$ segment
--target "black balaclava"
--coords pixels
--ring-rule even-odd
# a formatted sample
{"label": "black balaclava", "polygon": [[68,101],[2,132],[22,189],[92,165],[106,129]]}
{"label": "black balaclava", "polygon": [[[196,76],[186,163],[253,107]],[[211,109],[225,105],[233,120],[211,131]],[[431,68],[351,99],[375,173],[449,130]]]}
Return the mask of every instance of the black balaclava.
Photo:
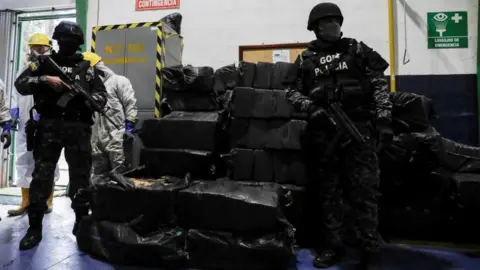
{"label": "black balaclava", "polygon": [[73,38],[65,38],[57,40],[59,47],[59,54],[65,56],[71,56],[75,54],[80,48],[80,43],[77,39]]}
{"label": "black balaclava", "polygon": [[329,44],[333,43],[337,41],[342,37],[341,26],[341,21],[336,19],[337,18],[330,18],[327,20],[319,20],[316,27],[315,26],[314,32],[318,40],[320,40],[325,43]]}

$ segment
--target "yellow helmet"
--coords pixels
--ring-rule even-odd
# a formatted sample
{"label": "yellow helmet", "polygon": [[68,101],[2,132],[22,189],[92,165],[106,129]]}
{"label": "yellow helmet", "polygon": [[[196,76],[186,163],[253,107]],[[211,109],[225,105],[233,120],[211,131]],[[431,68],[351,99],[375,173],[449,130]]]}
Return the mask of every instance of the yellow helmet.
{"label": "yellow helmet", "polygon": [[84,60],[90,61],[90,66],[93,67],[99,62],[100,62],[102,58],[98,54],[91,52],[85,52],[81,54],[84,56]]}
{"label": "yellow helmet", "polygon": [[47,46],[51,48],[52,47],[52,43],[48,36],[44,34],[38,33],[36,33],[31,36],[28,41],[28,46],[36,45],[40,45]]}

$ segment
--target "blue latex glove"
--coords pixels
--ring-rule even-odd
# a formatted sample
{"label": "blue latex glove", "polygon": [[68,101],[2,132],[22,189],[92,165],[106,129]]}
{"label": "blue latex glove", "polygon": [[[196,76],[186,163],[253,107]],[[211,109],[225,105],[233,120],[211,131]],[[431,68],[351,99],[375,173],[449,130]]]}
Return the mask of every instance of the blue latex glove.
{"label": "blue latex glove", "polygon": [[8,132],[8,134],[11,130],[11,122],[9,121],[5,121],[7,122],[2,123],[2,129],[3,129],[2,133],[4,132]]}
{"label": "blue latex glove", "polygon": [[16,131],[18,130],[19,114],[19,108],[11,108],[10,111],[10,115],[12,119],[12,129]]}
{"label": "blue latex glove", "polygon": [[19,117],[19,108],[11,108],[10,111],[10,115],[12,119],[12,120],[16,121]]}
{"label": "blue latex glove", "polygon": [[5,144],[4,145],[3,148],[6,149],[10,146],[11,142],[11,133],[10,135],[11,127],[11,122],[9,121],[7,121],[2,124],[2,132],[0,136],[0,141]]}
{"label": "blue latex glove", "polygon": [[135,123],[131,121],[127,120],[125,120],[125,129],[124,138],[124,142],[132,140],[134,140],[134,134],[133,136],[134,131]]}
{"label": "blue latex glove", "polygon": [[36,113],[33,114],[33,118],[35,121],[39,121],[40,119],[40,114]]}
{"label": "blue latex glove", "polygon": [[127,132],[133,134],[134,132],[135,123],[131,121],[127,120],[125,120],[125,132]]}

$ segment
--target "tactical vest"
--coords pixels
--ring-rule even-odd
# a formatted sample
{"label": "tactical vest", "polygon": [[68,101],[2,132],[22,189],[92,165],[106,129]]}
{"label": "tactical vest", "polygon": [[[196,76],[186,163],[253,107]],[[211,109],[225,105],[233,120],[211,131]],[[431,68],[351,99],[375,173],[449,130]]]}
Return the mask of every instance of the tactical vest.
{"label": "tactical vest", "polygon": [[[91,122],[92,117],[92,113],[88,107],[86,107],[84,98],[80,96],[77,96],[71,99],[66,107],[62,108],[56,104],[57,102],[63,94],[63,92],[56,92],[46,84],[42,84],[40,87],[47,89],[39,89],[38,94],[34,95],[36,109],[41,115],[47,118],[57,118],[63,115],[71,115],[75,118],[79,118],[84,121]],[[94,75],[93,70],[90,66],[88,61],[79,61],[64,63],[58,61],[57,64],[61,67],[63,71],[71,77],[86,90],[90,92],[91,91],[89,83],[93,78]],[[56,76],[56,72],[52,68],[45,64],[45,66],[41,66],[40,71],[40,75],[45,75]],[[58,59],[51,58],[55,61]]]}
{"label": "tactical vest", "polygon": [[337,84],[343,86],[344,92],[344,96],[342,102],[342,106],[346,112],[355,112],[369,110],[372,102],[372,90],[360,58],[356,55],[356,41],[348,39],[350,43],[345,49],[332,50],[319,52],[308,49],[301,54],[301,69],[305,94],[309,95],[314,88],[318,86],[325,86],[334,84],[333,77],[326,71],[334,68],[333,72],[336,74]]}

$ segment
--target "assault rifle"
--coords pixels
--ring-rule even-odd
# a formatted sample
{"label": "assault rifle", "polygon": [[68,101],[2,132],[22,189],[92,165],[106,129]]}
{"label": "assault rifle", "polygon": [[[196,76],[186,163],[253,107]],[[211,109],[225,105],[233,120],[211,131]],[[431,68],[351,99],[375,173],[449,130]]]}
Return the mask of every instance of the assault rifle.
{"label": "assault rifle", "polygon": [[325,113],[330,123],[334,126],[337,131],[337,133],[332,144],[332,148],[327,150],[327,154],[332,154],[340,139],[345,135],[346,135],[357,144],[366,144],[367,142],[350,118],[342,108],[343,92],[343,85],[338,84],[335,71],[330,71],[330,76],[332,76],[333,84],[325,86],[320,86],[313,89],[310,96],[316,104],[326,109]]}
{"label": "assault rifle", "polygon": [[117,125],[111,118],[106,115],[106,110],[98,105],[95,100],[76,80],[72,78],[62,70],[58,64],[49,56],[39,56],[38,59],[41,63],[45,63],[51,66],[57,74],[61,80],[69,86],[69,88],[62,96],[58,101],[57,105],[63,108],[65,108],[69,101],[75,96],[80,95],[87,100],[89,104],[93,111],[98,112],[102,116],[106,118],[112,125],[118,129],[121,129],[122,127]]}

